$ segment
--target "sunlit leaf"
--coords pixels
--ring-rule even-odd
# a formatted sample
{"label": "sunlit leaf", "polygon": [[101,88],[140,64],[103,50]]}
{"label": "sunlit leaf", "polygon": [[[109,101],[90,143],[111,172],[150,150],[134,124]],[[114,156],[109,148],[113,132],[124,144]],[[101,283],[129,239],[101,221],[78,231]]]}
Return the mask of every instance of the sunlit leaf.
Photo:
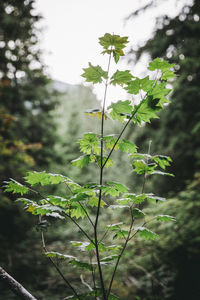
{"label": "sunlit leaf", "polygon": [[176,220],[173,216],[165,215],[159,215],[155,218],[159,221],[165,222],[172,221],[176,221]]}
{"label": "sunlit leaf", "polygon": [[118,144],[119,148],[119,150],[120,150],[124,152],[130,153],[131,154],[137,152],[137,146],[133,143],[128,140],[124,139],[122,140],[120,140]]}
{"label": "sunlit leaf", "polygon": [[138,174],[153,174],[154,170],[157,166],[157,164],[148,164],[143,160],[134,160],[132,164],[134,172],[136,172]]}
{"label": "sunlit leaf", "polygon": [[16,194],[18,193],[22,195],[27,194],[29,191],[28,187],[25,186],[13,179],[12,178],[9,182],[5,182],[5,192],[13,192],[11,193]]}
{"label": "sunlit leaf", "polygon": [[156,70],[157,69],[161,70],[163,72],[170,70],[171,68],[175,66],[175,64],[169,64],[169,62],[165,60],[163,60],[159,58],[155,58],[152,62],[149,63],[149,65],[148,69],[152,71]]}
{"label": "sunlit leaf", "polygon": [[89,133],[85,133],[83,139],[81,139],[77,142],[80,144],[80,148],[81,152],[82,152],[86,154],[92,154],[90,153],[96,154],[100,154],[101,150],[99,143],[99,140],[96,134],[91,132]]}
{"label": "sunlit leaf", "polygon": [[166,169],[166,166],[170,166],[170,164],[172,161],[172,159],[168,156],[159,155],[155,155],[150,158],[155,161],[162,169]]}

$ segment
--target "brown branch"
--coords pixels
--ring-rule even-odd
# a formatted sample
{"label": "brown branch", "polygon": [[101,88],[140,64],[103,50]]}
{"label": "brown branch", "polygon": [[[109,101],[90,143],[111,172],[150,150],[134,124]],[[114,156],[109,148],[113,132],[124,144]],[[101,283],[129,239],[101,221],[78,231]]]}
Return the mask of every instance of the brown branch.
{"label": "brown branch", "polygon": [[21,299],[26,300],[38,300],[32,295],[18,282],[10,275],[1,267],[0,268],[0,280],[1,280],[6,283],[6,284],[12,292],[16,295]]}

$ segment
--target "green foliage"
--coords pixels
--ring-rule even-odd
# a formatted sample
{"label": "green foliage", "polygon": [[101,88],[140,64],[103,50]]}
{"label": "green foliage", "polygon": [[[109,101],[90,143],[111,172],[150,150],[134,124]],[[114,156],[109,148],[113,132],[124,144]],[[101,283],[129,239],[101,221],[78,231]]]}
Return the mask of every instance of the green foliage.
{"label": "green foliage", "polygon": [[124,101],[119,101],[116,103],[112,103],[108,108],[108,109],[112,109],[110,115],[111,116],[113,120],[121,120],[119,121],[124,122],[124,120],[128,115],[130,118],[131,113],[133,109],[133,108],[130,101],[128,100]]}
{"label": "green foliage", "polygon": [[99,42],[101,46],[102,45],[105,50],[101,53],[103,54],[108,53],[106,54],[111,54],[112,52],[115,62],[118,63],[120,56],[124,56],[124,52],[125,51],[121,50],[125,48],[127,43],[128,43],[128,37],[121,37],[118,35],[112,35],[108,33],[106,33],[103,37],[99,38]]}
{"label": "green foliage", "polygon": [[6,184],[6,188],[5,191],[8,192],[12,192],[13,194],[18,193],[20,193],[22,195],[27,194],[29,190],[28,187],[25,186],[13,179],[10,180],[12,181],[10,181]]}
{"label": "green foliage", "polygon": [[128,92],[128,93],[136,95],[138,94],[140,90],[147,92],[152,89],[154,82],[155,84],[154,80],[150,80],[148,75],[145,78],[141,79],[136,77],[134,80],[127,83],[128,86],[125,88]]}
{"label": "green foliage", "polygon": [[115,85],[119,84],[117,85],[123,86],[123,85],[128,83],[132,78],[133,77],[131,73],[130,74],[130,70],[122,71],[117,70],[112,76],[111,79],[111,84]]}
{"label": "green foliage", "polygon": [[81,76],[85,78],[87,82],[92,82],[93,84],[100,83],[102,82],[103,78],[106,79],[107,79],[108,75],[106,71],[105,71],[99,66],[94,66],[90,63],[89,62],[89,67],[84,69],[83,68],[84,72]]}
{"label": "green foliage", "polygon": [[[170,165],[171,160],[168,156],[157,155],[145,154],[137,153],[138,146],[126,139],[122,138],[123,133],[130,123],[142,124],[158,117],[157,113],[163,108],[163,104],[169,101],[164,97],[171,91],[166,88],[166,78],[171,78],[171,73],[164,73],[170,71],[171,65],[158,59],[148,66],[153,72],[158,66],[162,73],[151,80],[149,76],[141,79],[133,77],[130,70],[122,71],[118,70],[108,78],[111,57],[113,56],[116,64],[124,54],[123,50],[128,42],[127,37],[121,37],[117,35],[111,35],[107,33],[98,40],[104,49],[103,54],[109,54],[108,72],[106,72],[99,66],[94,66],[90,63],[82,75],[87,82],[105,84],[105,95],[109,84],[119,85],[130,93],[138,95],[142,89],[144,93],[143,98],[136,106],[129,100],[114,102],[106,110],[105,101],[102,109],[90,110],[88,114],[100,113],[101,121],[100,135],[94,132],[85,133],[82,139],[77,140],[83,155],[72,161],[72,165],[83,168],[94,162],[99,171],[99,183],[78,184],[65,175],[42,172],[29,172],[25,178],[26,184],[31,186],[22,185],[13,180],[7,183],[7,191],[10,192],[23,194],[29,191],[31,195],[30,199],[22,198],[18,199],[29,213],[39,216],[39,224],[51,217],[59,219],[64,222],[71,221],[73,225],[77,227],[79,234],[83,235],[86,241],[71,241],[72,247],[77,255],[66,255],[56,251],[47,251],[45,246],[44,233],[44,227],[40,226],[43,247],[45,254],[55,266],[54,260],[60,259],[67,261],[70,265],[92,274],[93,281],[92,285],[94,290],[89,293],[79,295],[80,287],[76,292],[66,278],[67,285],[75,295],[65,299],[85,299],[92,296],[99,295],[103,300],[119,299],[112,294],[112,286],[120,260],[128,244],[136,235],[147,240],[155,240],[159,236],[144,225],[153,221],[174,221],[173,217],[166,215],[158,215],[151,220],[139,205],[146,201],[163,202],[163,198],[150,193],[144,193],[144,182],[141,194],[129,193],[129,189],[123,183],[105,179],[104,174],[105,167],[112,167],[113,163],[111,156],[113,151],[117,149],[128,154],[132,161],[133,171],[146,179],[147,175],[158,174],[169,174],[156,169],[158,168],[164,169]],[[118,135],[105,135],[104,130],[104,122],[107,117],[125,123]],[[48,185],[53,186],[60,184],[68,189],[63,195],[51,195],[47,196],[40,190]],[[111,271],[110,264],[114,264],[108,284],[105,286],[105,278],[104,267]],[[113,224],[105,226],[106,222],[100,222],[101,218],[110,214]],[[119,215],[119,221],[125,218],[125,222],[114,223]],[[109,245],[112,239],[117,240],[116,245]],[[37,195],[36,200],[32,200],[33,195]],[[118,216],[117,210],[122,210]],[[126,213],[131,214],[128,218]],[[60,266],[56,265],[57,271]],[[96,288],[100,285],[100,290]]]}
{"label": "green foliage", "polygon": [[149,240],[147,239],[153,240],[159,237],[157,234],[147,228],[143,227],[135,227],[137,228],[133,228],[138,232],[139,232],[139,236],[147,240]]}

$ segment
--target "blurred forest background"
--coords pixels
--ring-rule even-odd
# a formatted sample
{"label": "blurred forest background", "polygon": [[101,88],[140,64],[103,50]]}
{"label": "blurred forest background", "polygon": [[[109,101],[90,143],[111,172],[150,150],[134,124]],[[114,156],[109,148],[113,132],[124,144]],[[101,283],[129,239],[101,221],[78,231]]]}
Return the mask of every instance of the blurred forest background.
{"label": "blurred forest background", "polygon": [[[129,248],[120,267],[114,288],[124,300],[159,300],[163,299],[176,300],[200,300],[200,192],[200,49],[200,1],[194,0],[192,6],[185,6],[178,16],[173,19],[163,15],[157,19],[154,37],[136,51],[130,50],[129,57],[135,64],[148,54],[149,58],[163,57],[176,65],[177,77],[173,87],[172,102],[160,115],[160,119],[154,120],[151,124],[136,130],[132,125],[125,135],[139,146],[139,152],[147,152],[149,140],[152,140],[151,152],[172,156],[173,163],[170,171],[175,174],[175,178],[164,178],[147,182],[147,190],[169,198],[163,205],[146,206],[146,210],[154,215],[156,211],[175,216],[177,220],[176,224],[162,224],[154,230],[162,235],[159,241],[142,242],[137,238]],[[44,170],[69,176],[81,183],[92,181],[98,171],[92,168],[79,170],[71,166],[70,161],[80,155],[77,140],[87,131],[99,130],[97,120],[85,116],[84,111],[91,108],[100,108],[100,104],[90,88],[79,85],[71,85],[60,82],[53,81],[45,75],[46,71],[41,59],[41,52],[38,42],[36,24],[42,17],[32,14],[32,6],[35,1],[7,0],[0,2],[0,183],[11,177],[20,181],[28,170]],[[37,230],[37,219],[29,215],[14,201],[14,197],[0,191],[0,265],[39,299],[44,300],[62,299],[68,295],[66,288],[47,260],[42,254],[40,236]],[[67,240],[75,239],[79,234],[70,224],[62,225],[49,217],[48,222],[52,224],[46,234],[47,242],[52,250],[62,249]],[[115,153],[116,162],[115,167],[112,178],[127,185],[132,190],[137,192],[136,186],[140,184],[129,169],[129,163],[126,156],[120,156],[120,160]],[[0,298],[7,300],[17,299],[7,288],[0,283]],[[78,285],[74,269],[62,266],[63,272]],[[152,7],[153,1],[141,11],[130,12],[129,21]],[[110,132],[119,132],[119,127],[113,125],[109,119],[106,124]],[[65,190],[52,190],[62,195]]]}

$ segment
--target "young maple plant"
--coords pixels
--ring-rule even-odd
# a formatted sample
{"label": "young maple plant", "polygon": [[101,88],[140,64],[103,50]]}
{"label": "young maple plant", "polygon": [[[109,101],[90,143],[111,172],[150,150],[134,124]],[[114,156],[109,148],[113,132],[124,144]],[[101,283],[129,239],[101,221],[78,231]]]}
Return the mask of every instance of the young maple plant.
{"label": "young maple plant", "polygon": [[[129,41],[127,37],[107,33],[98,40],[103,49],[102,54],[108,55],[108,63],[107,70],[103,70],[99,65],[95,66],[90,63],[82,75],[88,83],[97,84],[102,83],[104,87],[104,96],[101,110],[94,109],[88,110],[87,114],[100,117],[101,127],[100,133],[87,132],[79,142],[83,155],[72,161],[73,165],[81,168],[93,163],[99,170],[99,178],[97,182],[81,185],[66,176],[44,172],[28,172],[24,185],[12,179],[6,183],[6,191],[16,193],[33,195],[29,198],[20,198],[16,201],[23,203],[27,212],[39,216],[39,225],[44,253],[55,267],[71,292],[72,296],[66,295],[66,299],[96,299],[113,300],[119,298],[113,294],[112,287],[119,264],[128,244],[132,242],[133,238],[137,235],[145,239],[155,240],[159,236],[146,226],[153,221],[174,221],[173,216],[159,215],[149,219],[141,209],[141,204],[150,201],[164,201],[165,199],[154,194],[144,192],[145,180],[147,176],[160,175],[174,176],[165,172],[166,167],[170,165],[171,161],[170,157],[159,155],[150,155],[150,148],[147,154],[137,153],[137,146],[128,140],[121,138],[124,132],[131,122],[138,126],[158,117],[158,113],[169,101],[166,97],[171,90],[166,87],[168,80],[172,79],[175,75],[172,69],[174,65],[158,58],[149,63],[148,70],[152,71],[152,77],[139,78],[132,75],[130,70],[117,71],[110,76],[110,65],[113,57],[114,64],[117,64],[121,56],[124,56],[124,49]],[[69,220],[77,227],[84,240],[70,242],[77,249],[77,256],[51,251],[45,245],[44,231],[47,222],[46,218],[51,217],[62,219],[64,223]],[[135,173],[143,177],[140,195],[130,191],[122,184],[114,181],[104,182],[104,168],[113,166],[112,154],[114,150],[126,152],[132,160],[132,168]],[[66,275],[62,273],[55,260],[60,259],[87,273],[89,292],[82,293],[81,287],[75,288]],[[106,98],[107,90],[110,85],[119,85],[128,92],[133,98],[132,100],[120,101],[113,103],[106,108]],[[68,188],[67,196],[51,195],[44,195],[34,187],[38,185],[45,186],[63,184]],[[106,214],[106,209],[121,209],[121,215],[125,214],[125,222],[102,224],[99,219]],[[116,134],[104,135],[104,128],[107,118],[122,121],[122,129],[117,137]],[[109,265],[110,278],[105,277]],[[32,200],[35,193],[37,200]],[[86,220],[89,224],[89,230],[86,224]],[[115,220],[118,215],[116,212]],[[110,242],[114,239],[115,243]]]}

